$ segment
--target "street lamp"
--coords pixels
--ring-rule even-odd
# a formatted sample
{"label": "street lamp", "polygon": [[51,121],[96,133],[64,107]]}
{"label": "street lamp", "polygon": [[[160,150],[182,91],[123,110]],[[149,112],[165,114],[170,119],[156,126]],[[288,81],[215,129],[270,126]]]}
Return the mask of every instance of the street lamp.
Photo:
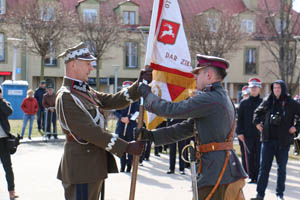
{"label": "street lamp", "polygon": [[[12,80],[15,81],[16,79],[16,70],[17,66],[16,68],[17,62],[17,50],[18,44],[24,41],[24,39],[16,38],[7,38],[7,40],[12,42],[13,48],[13,67]],[[27,50],[26,52],[26,57],[25,74],[26,80],[27,82],[28,69],[28,65]]]}
{"label": "street lamp", "polygon": [[120,66],[116,65],[113,65],[114,69],[114,85],[115,85],[114,89],[114,93],[117,93],[118,83],[118,70]]}

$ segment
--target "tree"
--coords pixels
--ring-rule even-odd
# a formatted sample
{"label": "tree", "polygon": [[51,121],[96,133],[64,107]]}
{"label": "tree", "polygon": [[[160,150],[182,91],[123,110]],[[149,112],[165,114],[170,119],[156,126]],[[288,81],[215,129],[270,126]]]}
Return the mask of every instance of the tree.
{"label": "tree", "polygon": [[262,40],[262,44],[268,51],[272,55],[272,59],[266,62],[275,63],[275,69],[273,66],[269,68],[269,72],[267,73],[272,73],[275,77],[284,81],[287,85],[288,91],[290,94],[294,94],[299,84],[300,77],[299,70],[296,64],[297,59],[297,55],[299,55],[299,50],[297,47],[297,40],[294,38],[300,34],[299,18],[299,14],[292,9],[293,5],[293,0],[278,0],[268,1],[264,0],[263,5],[257,12],[260,19],[265,19],[258,21],[258,25],[259,31],[256,36],[256,39]]}
{"label": "tree", "polygon": [[198,53],[214,56],[223,57],[227,53],[231,51],[237,50],[241,41],[246,40],[249,36],[249,34],[243,31],[239,22],[239,18],[234,16],[223,13],[219,13],[219,16],[210,17],[210,16],[204,14],[196,16],[190,22],[186,22],[186,30],[187,36],[190,42],[190,49],[193,54]]}
{"label": "tree", "polygon": [[50,56],[57,57],[54,53],[61,46],[67,42],[66,38],[71,34],[74,27],[74,13],[65,9],[60,2],[56,1],[48,1],[30,0],[20,2],[10,9],[5,19],[6,27],[9,34],[15,37],[24,39],[24,43],[28,50],[41,57],[41,65],[40,80],[44,80],[44,74],[45,60],[46,56]]}
{"label": "tree", "polygon": [[96,62],[96,89],[100,91],[100,82],[99,80],[100,76],[101,62],[103,58],[105,53],[113,46],[118,44],[121,39],[121,36],[125,34],[127,31],[122,31],[121,26],[112,16],[100,16],[104,18],[97,20],[92,18],[88,19],[79,19],[78,22],[79,32],[80,32],[78,36],[80,40],[86,42],[88,45],[90,50],[97,59]]}

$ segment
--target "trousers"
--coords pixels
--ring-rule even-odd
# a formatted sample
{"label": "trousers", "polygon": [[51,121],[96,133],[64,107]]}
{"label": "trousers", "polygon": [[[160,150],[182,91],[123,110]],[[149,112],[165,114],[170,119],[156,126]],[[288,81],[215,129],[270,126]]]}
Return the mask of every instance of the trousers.
{"label": "trousers", "polygon": [[63,188],[64,186],[65,198],[67,200],[99,200],[100,195],[103,183],[104,183],[104,180],[103,179],[93,183],[79,184],[71,184],[63,182],[62,181]]}

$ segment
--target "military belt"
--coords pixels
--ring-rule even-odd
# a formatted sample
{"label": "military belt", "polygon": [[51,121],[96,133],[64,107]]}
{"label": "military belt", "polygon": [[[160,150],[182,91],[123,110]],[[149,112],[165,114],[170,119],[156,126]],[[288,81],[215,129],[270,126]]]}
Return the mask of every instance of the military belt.
{"label": "military belt", "polygon": [[233,148],[233,143],[232,141],[230,142],[222,142],[218,143],[214,142],[206,144],[201,145],[197,145],[197,151],[201,153],[211,152],[213,151],[217,151],[232,150]]}

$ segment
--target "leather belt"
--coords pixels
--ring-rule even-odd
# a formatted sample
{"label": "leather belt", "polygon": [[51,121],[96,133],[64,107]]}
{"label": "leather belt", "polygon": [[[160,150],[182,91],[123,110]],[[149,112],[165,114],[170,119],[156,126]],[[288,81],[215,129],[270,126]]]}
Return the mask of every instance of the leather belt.
{"label": "leather belt", "polygon": [[215,151],[217,151],[232,150],[233,148],[233,142],[221,142],[219,143],[214,142],[210,143],[201,145],[197,145],[197,148],[198,152],[203,153]]}

